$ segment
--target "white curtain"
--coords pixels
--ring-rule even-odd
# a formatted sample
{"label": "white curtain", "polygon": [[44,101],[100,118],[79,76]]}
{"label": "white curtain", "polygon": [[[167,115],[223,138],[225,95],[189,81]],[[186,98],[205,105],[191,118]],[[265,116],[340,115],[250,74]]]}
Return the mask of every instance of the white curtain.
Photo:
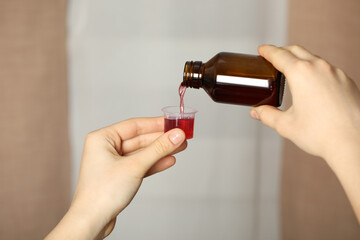
{"label": "white curtain", "polygon": [[[200,60],[205,62],[218,52],[225,51],[256,54],[258,44],[267,43],[281,45],[285,44],[286,12],[286,0],[203,0],[199,1],[149,0],[75,0],[70,3],[68,24],[69,28],[69,53],[72,151],[73,163],[73,182],[75,186],[79,169],[83,141],[87,132],[132,117],[159,116],[163,106],[179,104],[178,87],[181,81],[184,63],[188,60]],[[214,103],[203,90],[188,89],[185,98],[185,106],[190,106],[199,110],[195,123],[195,134],[186,151],[177,155],[177,163],[173,168],[145,180],[139,192],[129,207],[119,215],[115,229],[109,239],[147,239],[166,240],[203,239],[213,240],[224,239],[279,239],[279,213],[280,151],[281,141],[275,132],[250,119],[248,107]]]}

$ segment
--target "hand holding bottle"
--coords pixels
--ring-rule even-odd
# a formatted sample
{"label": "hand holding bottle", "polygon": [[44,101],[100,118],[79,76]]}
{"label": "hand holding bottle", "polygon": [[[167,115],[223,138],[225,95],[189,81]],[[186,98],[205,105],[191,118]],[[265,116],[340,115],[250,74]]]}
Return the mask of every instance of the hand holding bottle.
{"label": "hand holding bottle", "polygon": [[164,133],[164,120],[162,116],[155,118],[140,118],[124,121],[88,134],[85,141],[78,183],[73,201],[69,210],[54,230],[45,239],[102,239],[110,233],[114,226],[116,217],[132,200],[139,188],[144,177],[160,172],[172,166],[175,162],[174,154],[185,149],[187,145],[184,132],[179,129],[174,129]]}
{"label": "hand holding bottle", "polygon": [[333,66],[299,46],[292,46],[280,48],[269,45],[259,47],[259,53],[276,67],[280,71],[285,74],[292,97],[292,105],[285,112],[271,106],[260,106],[252,109],[250,114],[253,118],[261,120],[264,124],[274,129],[282,136],[290,140],[308,153],[324,158],[337,175],[346,191],[360,222],[360,96],[360,92],[355,83],[340,69]]}

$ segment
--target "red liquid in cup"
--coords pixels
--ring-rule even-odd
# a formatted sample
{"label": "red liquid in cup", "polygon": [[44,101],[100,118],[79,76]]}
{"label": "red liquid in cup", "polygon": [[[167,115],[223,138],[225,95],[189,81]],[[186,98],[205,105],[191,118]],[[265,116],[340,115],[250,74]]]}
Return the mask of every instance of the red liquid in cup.
{"label": "red liquid in cup", "polygon": [[190,139],[193,138],[194,120],[193,116],[192,118],[185,116],[184,111],[184,101],[183,101],[186,89],[186,86],[184,86],[180,85],[179,89],[180,103],[180,114],[179,118],[165,118],[164,123],[164,132],[166,132],[174,128],[178,128],[182,129],[185,133],[186,139]]}
{"label": "red liquid in cup", "polygon": [[169,119],[165,118],[164,124],[164,131],[166,132],[174,128],[178,128],[182,129],[185,133],[186,137],[186,139],[190,139],[193,138],[194,120],[194,118],[189,118],[173,119]]}

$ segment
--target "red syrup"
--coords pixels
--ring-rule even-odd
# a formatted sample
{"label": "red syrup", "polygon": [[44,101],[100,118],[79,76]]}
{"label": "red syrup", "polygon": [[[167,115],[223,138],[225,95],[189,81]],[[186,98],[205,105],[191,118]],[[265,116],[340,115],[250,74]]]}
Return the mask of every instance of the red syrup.
{"label": "red syrup", "polygon": [[187,118],[173,119],[169,119],[165,118],[164,125],[164,131],[166,132],[174,128],[178,128],[182,129],[185,133],[186,139],[190,139],[193,138],[194,120],[194,118]]}
{"label": "red syrup", "polygon": [[165,122],[165,127],[166,129],[168,125],[170,128],[178,128],[182,129],[185,133],[186,137],[186,139],[190,139],[193,138],[194,118],[184,117],[184,97],[187,87],[180,84],[179,88],[180,104],[180,113],[181,115],[179,119],[166,119]]}
{"label": "red syrup", "polygon": [[184,97],[186,90],[187,87],[180,84],[179,90],[180,102],[180,112],[182,117],[183,117],[184,111]]}
{"label": "red syrup", "polygon": [[167,118],[165,118],[164,123],[164,131],[166,132],[174,128],[178,128],[182,129],[185,133],[186,139],[190,139],[193,138],[194,118],[195,117],[190,117],[185,115],[184,110],[184,97],[186,90],[187,87],[185,86],[180,85],[179,89],[180,103],[180,116],[176,116]]}

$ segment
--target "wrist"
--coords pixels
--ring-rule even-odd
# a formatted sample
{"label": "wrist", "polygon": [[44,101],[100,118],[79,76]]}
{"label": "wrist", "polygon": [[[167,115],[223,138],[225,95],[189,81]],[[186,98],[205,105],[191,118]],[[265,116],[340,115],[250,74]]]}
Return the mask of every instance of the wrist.
{"label": "wrist", "polygon": [[360,138],[346,138],[346,140],[339,140],[334,143],[331,148],[327,151],[326,152],[323,157],[335,173],[336,173],[339,167],[340,169],[342,165],[347,165],[354,161],[360,161],[360,147],[359,149],[360,142]]}
{"label": "wrist", "polygon": [[94,216],[89,212],[85,212],[73,206],[72,205],[59,223],[46,238],[46,240],[67,239],[75,239],[79,240],[84,239],[102,239],[102,233],[101,235],[102,227],[101,222]]}

